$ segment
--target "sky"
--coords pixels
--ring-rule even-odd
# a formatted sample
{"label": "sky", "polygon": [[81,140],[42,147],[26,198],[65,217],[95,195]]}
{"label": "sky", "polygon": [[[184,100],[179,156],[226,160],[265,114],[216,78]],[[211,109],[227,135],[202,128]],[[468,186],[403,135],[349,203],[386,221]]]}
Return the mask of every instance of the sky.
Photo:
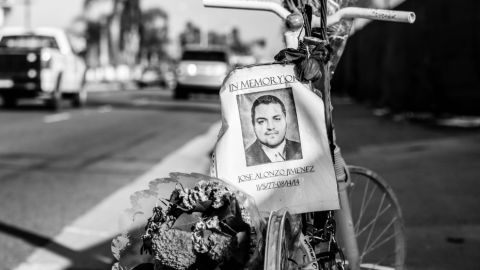
{"label": "sky", "polygon": [[[221,33],[227,33],[234,27],[238,27],[242,39],[247,41],[264,37],[267,41],[267,50],[272,56],[277,52],[282,49],[282,44],[281,19],[272,13],[257,11],[229,10],[203,7],[201,0],[141,0],[141,5],[142,9],[153,7],[159,7],[165,10],[169,15],[170,39],[176,40],[179,32],[183,29],[187,21],[191,21],[203,29],[213,29]],[[81,14],[83,4],[83,0],[31,0],[32,4],[31,9],[32,26],[44,26],[67,27],[74,17]],[[24,0],[16,0],[9,17],[5,23],[9,26],[21,26],[25,25],[25,11]]]}

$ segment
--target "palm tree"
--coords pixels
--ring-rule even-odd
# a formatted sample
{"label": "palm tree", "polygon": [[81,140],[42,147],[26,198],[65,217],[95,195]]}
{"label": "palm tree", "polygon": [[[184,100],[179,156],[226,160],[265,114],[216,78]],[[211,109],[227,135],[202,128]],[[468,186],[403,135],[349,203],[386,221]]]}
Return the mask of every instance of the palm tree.
{"label": "palm tree", "polygon": [[140,43],[140,31],[141,19],[140,0],[84,0],[84,11],[87,22],[86,38],[90,53],[100,57],[90,57],[91,62],[95,62],[100,58],[100,64],[107,64],[111,65],[124,64],[131,65],[135,64],[138,58]]}
{"label": "palm tree", "polygon": [[163,10],[159,8],[151,8],[144,11],[142,15],[141,36],[141,56],[149,62],[156,61],[153,59],[162,59],[167,58],[165,47],[169,43],[168,34],[168,14]]}
{"label": "palm tree", "polygon": [[119,51],[121,60],[122,63],[132,66],[137,62],[140,49],[140,32],[142,20],[142,13],[140,7],[140,0],[115,0],[118,13],[120,17],[120,38],[118,46]]}

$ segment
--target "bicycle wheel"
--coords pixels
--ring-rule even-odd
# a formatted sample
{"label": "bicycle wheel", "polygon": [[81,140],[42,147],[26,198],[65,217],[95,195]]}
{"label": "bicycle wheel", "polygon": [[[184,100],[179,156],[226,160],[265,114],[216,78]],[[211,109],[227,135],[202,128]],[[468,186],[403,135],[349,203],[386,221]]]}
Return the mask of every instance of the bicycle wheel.
{"label": "bicycle wheel", "polygon": [[348,185],[348,193],[355,233],[358,245],[360,258],[360,265],[362,269],[392,269],[401,270],[405,269],[406,243],[403,219],[400,205],[391,187],[379,175],[368,169],[355,166],[348,166],[348,170],[350,175],[350,181]]}
{"label": "bicycle wheel", "polygon": [[268,223],[266,241],[264,264],[264,270],[284,270],[289,269],[289,263],[288,258],[290,257],[290,253],[292,249],[293,241],[291,219],[289,213],[285,210],[281,210],[277,211],[271,211]]}

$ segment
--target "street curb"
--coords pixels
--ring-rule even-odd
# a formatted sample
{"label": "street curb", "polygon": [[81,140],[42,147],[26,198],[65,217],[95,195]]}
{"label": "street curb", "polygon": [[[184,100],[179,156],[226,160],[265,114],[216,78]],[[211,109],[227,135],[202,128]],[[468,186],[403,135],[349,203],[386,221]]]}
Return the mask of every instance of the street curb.
{"label": "street curb", "polygon": [[[217,122],[211,126],[207,132],[194,138],[179,149],[168,156],[161,162],[135,180],[130,184],[118,190],[106,198],[84,215],[78,218],[68,226],[64,227],[62,231],[54,238],[50,244],[44,247],[36,249],[26,260],[13,270],[59,270],[68,268],[72,266],[70,259],[62,256],[51,251],[56,250],[56,246],[61,245],[78,253],[100,243],[111,241],[113,237],[121,233],[120,225],[121,215],[125,209],[130,208],[130,196],[136,191],[148,189],[148,183],[153,180],[160,177],[167,177],[170,172],[183,172],[188,173],[193,172],[204,173],[208,173],[210,161],[209,154],[214,147],[221,122]],[[94,259],[98,260],[107,264],[113,263],[110,257],[102,257],[97,254],[92,254]]]}
{"label": "street curb", "polygon": [[103,92],[118,91],[122,91],[137,90],[138,88],[134,81],[127,81],[125,82],[87,82],[84,87],[85,88],[87,92]]}

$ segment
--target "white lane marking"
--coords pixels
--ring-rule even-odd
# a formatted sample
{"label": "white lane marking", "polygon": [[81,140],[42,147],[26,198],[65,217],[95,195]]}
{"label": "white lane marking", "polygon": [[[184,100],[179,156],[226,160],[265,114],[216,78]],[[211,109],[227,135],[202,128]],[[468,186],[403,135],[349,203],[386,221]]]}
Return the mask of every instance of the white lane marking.
{"label": "white lane marking", "polygon": [[100,113],[107,113],[112,111],[113,109],[113,107],[109,105],[105,105],[100,107],[96,110]]}
{"label": "white lane marking", "polygon": [[113,107],[110,105],[102,105],[104,106],[100,106],[94,109],[86,109],[82,110],[81,114],[84,116],[89,116],[93,114],[104,113],[108,113],[113,111]]}
{"label": "white lane marking", "polygon": [[[135,192],[141,190],[148,189],[148,183],[153,180],[160,177],[167,177],[170,172],[183,172],[188,173],[192,172],[207,173],[210,162],[208,154],[214,147],[221,122],[218,122],[211,126],[208,132],[196,137],[171,154],[164,158],[161,162],[139,177],[130,184],[121,188],[106,198],[84,215],[78,218],[69,225],[63,228],[61,232],[57,236],[52,239],[52,244],[37,249],[22,263],[13,270],[30,270],[34,269],[49,270],[62,270],[67,269],[72,266],[71,258],[65,257],[49,250],[56,250],[56,244],[62,245],[76,251],[82,251],[104,242],[108,242],[128,228],[132,224],[125,224],[124,210],[131,207],[129,198]],[[108,259],[97,256],[95,257],[107,263],[113,263]]]}
{"label": "white lane marking", "polygon": [[56,114],[48,115],[43,118],[43,122],[46,123],[53,123],[67,120],[71,118],[71,117],[70,113],[58,113]]}

